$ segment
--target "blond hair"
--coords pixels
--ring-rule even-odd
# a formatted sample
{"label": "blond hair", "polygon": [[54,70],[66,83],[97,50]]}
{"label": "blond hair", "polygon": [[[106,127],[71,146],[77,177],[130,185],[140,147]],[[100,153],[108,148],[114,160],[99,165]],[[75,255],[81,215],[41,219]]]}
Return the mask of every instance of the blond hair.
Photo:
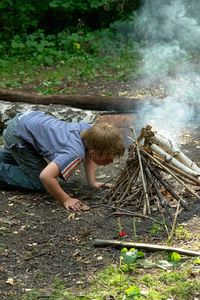
{"label": "blond hair", "polygon": [[102,122],[103,123],[98,123],[86,130],[81,133],[81,136],[87,150],[94,150],[98,153],[99,157],[108,156],[112,158],[123,156],[125,151],[125,143],[123,138],[121,134],[117,128],[111,124]]}

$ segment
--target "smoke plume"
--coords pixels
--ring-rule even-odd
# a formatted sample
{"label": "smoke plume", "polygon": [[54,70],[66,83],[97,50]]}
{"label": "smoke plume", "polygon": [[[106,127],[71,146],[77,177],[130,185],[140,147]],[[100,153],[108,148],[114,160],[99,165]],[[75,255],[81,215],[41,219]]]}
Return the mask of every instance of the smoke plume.
{"label": "smoke plume", "polygon": [[156,105],[146,102],[138,108],[139,119],[137,121],[137,127],[141,126],[152,125],[154,130],[162,130],[167,134],[171,130],[179,132],[193,123],[198,121],[198,105],[200,97],[200,77],[198,74],[198,66],[194,63],[188,63],[190,56],[200,50],[200,15],[198,14],[200,7],[200,3],[194,1],[182,0],[146,0],[138,13],[138,19],[142,27],[148,41],[146,47],[142,48],[143,64],[143,72],[148,75],[149,86],[159,80],[164,83],[167,91],[167,96],[163,99],[157,99]]}

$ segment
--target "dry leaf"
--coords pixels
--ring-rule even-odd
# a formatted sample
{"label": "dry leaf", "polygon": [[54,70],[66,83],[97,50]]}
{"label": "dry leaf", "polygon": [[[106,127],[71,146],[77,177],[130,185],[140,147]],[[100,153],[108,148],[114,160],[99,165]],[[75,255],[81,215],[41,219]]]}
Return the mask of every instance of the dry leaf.
{"label": "dry leaf", "polygon": [[70,213],[68,217],[68,220],[73,219],[74,219],[75,215],[75,213]]}
{"label": "dry leaf", "polygon": [[84,211],[89,211],[90,209],[88,205],[84,204],[81,206],[81,210]]}
{"label": "dry leaf", "polygon": [[15,284],[14,283],[14,279],[10,277],[10,278],[7,279],[6,283],[10,284],[11,285]]}
{"label": "dry leaf", "polygon": [[8,198],[8,200],[13,200],[19,197],[15,195],[15,196]]}
{"label": "dry leaf", "polygon": [[4,272],[4,270],[3,266],[0,266],[0,272]]}

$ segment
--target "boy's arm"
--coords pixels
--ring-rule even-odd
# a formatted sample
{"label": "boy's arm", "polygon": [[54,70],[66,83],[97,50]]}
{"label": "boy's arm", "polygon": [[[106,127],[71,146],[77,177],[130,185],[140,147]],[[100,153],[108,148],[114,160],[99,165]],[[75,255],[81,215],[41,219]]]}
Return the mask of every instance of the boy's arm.
{"label": "boy's arm", "polygon": [[108,187],[109,188],[113,186],[113,185],[108,183],[106,184],[102,183],[104,182],[96,182],[95,179],[95,171],[96,165],[92,159],[90,158],[85,158],[84,161],[84,168],[86,176],[87,181],[88,183],[91,187],[95,188],[102,187],[100,186],[104,185],[104,187]]}
{"label": "boy's arm", "polygon": [[58,182],[56,178],[61,174],[60,170],[58,166],[55,162],[51,162],[41,173],[40,175],[40,179],[44,185],[51,195],[57,199],[67,210],[72,209],[75,211],[80,209],[82,204],[78,199],[72,198],[62,189]]}

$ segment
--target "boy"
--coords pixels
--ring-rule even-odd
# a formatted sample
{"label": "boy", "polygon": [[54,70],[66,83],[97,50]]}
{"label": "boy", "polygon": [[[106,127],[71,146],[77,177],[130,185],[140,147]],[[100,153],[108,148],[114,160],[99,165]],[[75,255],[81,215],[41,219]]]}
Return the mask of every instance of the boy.
{"label": "boy", "polygon": [[[95,181],[95,165],[106,165],[113,162],[113,158],[122,156],[125,151],[125,143],[118,129],[110,124],[106,123],[101,123],[94,125],[83,122],[75,122],[70,123],[62,121],[38,111],[32,111],[25,113],[19,114],[9,121],[7,127],[3,132],[3,138],[4,146],[0,150],[0,180],[1,186],[11,187],[40,192],[46,190],[60,202],[67,210],[71,209],[75,211],[80,210],[82,204],[78,199],[72,198],[62,189],[57,180],[57,177],[61,177],[65,181],[74,170],[83,161],[87,180],[89,185],[94,188],[103,185],[103,183]],[[106,184],[105,187],[109,187],[112,185]],[[46,160],[50,161],[49,165]]]}

